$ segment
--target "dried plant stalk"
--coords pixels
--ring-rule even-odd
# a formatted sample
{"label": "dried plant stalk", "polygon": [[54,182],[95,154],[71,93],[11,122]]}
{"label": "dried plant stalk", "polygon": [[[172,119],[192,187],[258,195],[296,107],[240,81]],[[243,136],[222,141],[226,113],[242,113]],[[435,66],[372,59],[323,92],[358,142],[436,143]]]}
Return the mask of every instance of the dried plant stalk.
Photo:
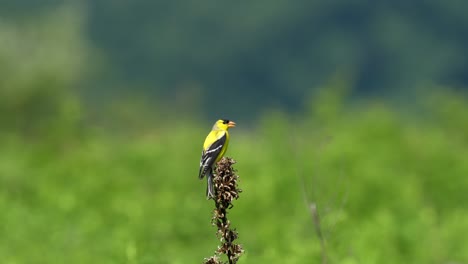
{"label": "dried plant stalk", "polygon": [[233,206],[232,201],[238,199],[241,191],[238,187],[238,183],[239,177],[232,165],[236,163],[232,158],[223,157],[217,164],[214,175],[213,180],[215,188],[215,208],[213,213],[212,222],[218,229],[216,234],[219,239],[221,244],[215,252],[214,256],[205,259],[205,264],[217,264],[224,263],[218,258],[222,254],[227,255],[228,262],[226,263],[232,264],[236,263],[243,252],[242,246],[233,242],[238,238],[238,234],[236,230],[231,228],[231,224],[227,217],[228,212]]}

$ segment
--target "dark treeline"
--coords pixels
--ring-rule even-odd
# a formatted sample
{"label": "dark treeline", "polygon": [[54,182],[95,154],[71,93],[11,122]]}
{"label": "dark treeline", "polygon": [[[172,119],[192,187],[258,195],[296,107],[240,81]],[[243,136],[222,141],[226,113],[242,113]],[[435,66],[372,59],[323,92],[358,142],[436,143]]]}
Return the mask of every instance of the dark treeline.
{"label": "dark treeline", "polygon": [[[468,46],[468,2],[451,0],[447,1],[398,0],[390,1],[317,1],[255,0],[247,2],[229,1],[148,1],[144,0],[124,1],[89,1],[84,1],[85,36],[101,55],[99,59],[104,61],[102,68],[88,85],[90,94],[98,88],[106,94],[139,90],[144,94],[148,93],[158,97],[180,100],[184,105],[195,98],[203,111],[208,112],[213,108],[234,109],[242,102],[242,109],[226,110],[226,114],[242,115],[252,111],[279,106],[290,109],[298,109],[315,88],[326,86],[332,78],[343,78],[355,96],[396,96],[411,94],[434,86],[455,88],[468,86],[468,58],[466,50]],[[42,10],[49,10],[56,5],[53,0],[42,4],[26,5],[22,3],[0,3],[1,14],[13,17],[23,17]]]}

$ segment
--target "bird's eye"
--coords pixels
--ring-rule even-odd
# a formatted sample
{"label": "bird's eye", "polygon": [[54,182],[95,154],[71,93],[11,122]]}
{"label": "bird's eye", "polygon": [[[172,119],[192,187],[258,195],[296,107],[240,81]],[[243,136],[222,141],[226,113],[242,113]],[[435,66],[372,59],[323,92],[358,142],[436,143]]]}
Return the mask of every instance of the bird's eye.
{"label": "bird's eye", "polygon": [[228,124],[229,122],[229,120],[223,120],[223,124]]}

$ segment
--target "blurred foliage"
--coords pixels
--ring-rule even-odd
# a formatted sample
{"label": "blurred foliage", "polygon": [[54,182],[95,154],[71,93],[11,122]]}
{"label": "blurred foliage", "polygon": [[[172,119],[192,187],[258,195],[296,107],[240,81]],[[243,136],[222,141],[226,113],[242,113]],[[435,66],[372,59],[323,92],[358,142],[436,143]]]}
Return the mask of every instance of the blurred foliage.
{"label": "blurred foliage", "polygon": [[32,136],[39,134],[48,134],[52,137],[59,137],[66,134],[70,134],[71,130],[75,130],[80,118],[80,103],[74,94],[78,84],[84,76],[86,59],[88,54],[87,45],[82,35],[82,17],[75,7],[65,6],[52,12],[37,15],[21,21],[13,20],[3,20],[0,26],[0,70],[2,78],[0,78],[0,132],[25,134]]}
{"label": "blurred foliage", "polygon": [[[213,108],[218,109],[221,116],[236,116],[245,121],[252,116],[258,117],[264,108],[282,108],[291,111],[303,110],[312,91],[324,86],[338,73],[348,75],[350,93],[354,95],[385,96],[411,102],[420,95],[415,89],[436,83],[433,89],[468,87],[468,59],[465,48],[468,44],[468,2],[455,0],[439,1],[414,0],[409,3],[403,0],[374,3],[366,0],[345,1],[318,1],[252,0],[248,2],[208,1],[148,1],[144,0],[124,1],[100,1],[77,0],[70,10],[79,10],[71,17],[79,17],[87,22],[82,29],[82,21],[77,21],[84,35],[99,52],[99,56],[93,55],[92,65],[94,73],[81,91],[94,106],[105,104],[110,97],[122,97],[136,91],[159,101],[174,101],[183,102],[170,110],[191,111],[195,104],[209,120],[218,118],[211,113]],[[38,3],[30,0],[0,2],[0,15],[10,20],[30,20],[40,14],[54,13],[64,4],[60,1],[42,1]],[[65,15],[63,23],[50,26],[56,28],[70,26],[71,20]],[[78,46],[83,41],[77,39],[77,31],[72,29],[74,42]],[[54,40],[52,31],[41,37],[46,40]],[[244,107],[238,107],[240,101]],[[82,54],[78,52],[70,56]]]}
{"label": "blurred foliage", "polygon": [[[203,38],[194,48],[206,49],[205,53],[194,53],[195,59],[227,63],[213,68],[200,68],[200,77],[213,70],[215,78],[227,77],[223,83],[247,88],[273,103],[259,102],[258,98],[232,94],[239,102],[234,110],[220,111],[212,114],[247,113],[251,102],[264,111],[248,125],[242,122],[232,131],[232,140],[228,155],[236,159],[242,192],[230,217],[240,235],[239,241],[247,251],[239,263],[299,263],[320,262],[321,250],[308,205],[315,202],[320,215],[330,263],[468,263],[468,209],[465,201],[468,179],[468,101],[466,93],[447,92],[446,86],[416,85],[419,100],[412,101],[413,109],[391,107],[381,99],[351,100],[354,84],[363,82],[351,71],[340,69],[327,76],[321,90],[314,94],[303,92],[310,88],[301,72],[316,72],[312,66],[286,52],[271,59],[267,43],[286,45],[290,40],[281,33],[281,25],[294,29],[299,21],[331,25],[326,29],[315,28],[316,32],[333,32],[333,23],[319,14],[339,14],[341,4],[313,2],[318,20],[308,20],[307,11],[276,0],[267,10],[260,0],[252,2],[253,8],[242,20],[237,16],[243,9],[234,2],[228,4],[234,13],[227,15],[189,1],[185,9],[179,9],[178,1],[169,3],[135,1],[131,4],[114,1],[108,13],[121,12],[122,25],[131,28],[139,35],[156,28],[131,26],[141,19],[161,19],[169,29],[177,20],[170,15],[179,10],[185,26],[218,25],[212,21],[228,21],[232,31],[225,33],[226,26],[213,31],[225,34],[239,33],[228,48],[243,47],[229,56],[214,46],[205,47]],[[1,21],[0,29],[0,206],[0,259],[6,264],[37,263],[181,263],[202,262],[216,244],[215,229],[210,223],[213,204],[204,197],[206,184],[196,178],[202,141],[212,124],[200,121],[201,108],[213,98],[198,95],[209,85],[183,77],[183,83],[171,97],[155,100],[144,93],[128,92],[118,100],[95,93],[84,102],[78,92],[89,84],[89,69],[102,67],[102,59],[84,38],[84,8],[78,5],[65,5],[47,12],[31,13],[18,20],[15,12]],[[227,69],[236,75],[246,63],[238,57],[243,54],[249,58],[247,73],[264,67],[262,58],[268,58],[278,79],[267,80],[271,93],[253,91],[251,85],[240,85],[221,73]],[[306,103],[302,113],[287,113],[273,101],[285,94],[274,89],[290,82],[281,78],[298,81],[290,94],[299,93]],[[172,81],[179,80],[177,60],[170,64],[180,47],[175,45],[154,78],[161,77],[161,86],[170,89]],[[450,0],[446,6],[432,1],[426,6],[448,21],[464,22],[463,11]],[[312,61],[318,54],[307,52],[312,40],[299,38],[298,54],[309,54]],[[455,75],[459,69],[423,61],[419,70],[435,73],[425,67],[440,67]],[[123,57],[113,54],[119,50],[109,49],[110,71],[115,71]],[[155,48],[155,59],[174,41],[164,39]],[[131,34],[114,39],[115,45],[126,45],[137,38]],[[124,13],[145,9],[149,13],[126,20]],[[355,19],[392,19],[375,14],[359,16]],[[90,108],[90,99],[107,104],[102,108]],[[359,23],[380,32],[378,25],[365,20]],[[308,24],[300,24],[296,38],[309,30]],[[145,5],[160,4],[160,17]],[[222,36],[211,36],[208,26],[204,35],[211,43]],[[201,14],[216,14],[216,20],[200,20]],[[304,13],[290,21],[284,14],[291,14]],[[422,38],[431,48],[439,42]],[[259,42],[251,42],[242,32],[247,32]],[[172,35],[159,29],[168,37],[189,37],[182,34]],[[407,77],[415,72],[404,72],[395,55],[395,61]],[[116,89],[129,89],[128,83],[121,83]],[[184,64],[191,71],[200,65]],[[344,5],[362,7],[359,1]],[[447,44],[453,52],[459,52],[458,47]],[[463,32],[461,28],[454,27],[452,34]],[[215,57],[203,56],[209,52],[219,53]],[[224,90],[209,94],[226,96]],[[98,8],[101,2],[93,2],[90,8]],[[407,60],[417,61],[422,52]],[[138,40],[139,45],[154,45],[144,41]],[[178,45],[190,45],[182,38]],[[405,89],[405,85],[395,85],[395,89]],[[340,46],[343,42],[328,40]],[[188,51],[179,56],[191,56]],[[355,56],[354,50],[345,54]]]}
{"label": "blurred foliage", "polygon": [[[156,1],[137,0],[120,2],[89,1],[89,33],[94,43],[103,50],[116,73],[105,79],[111,83],[123,83],[136,84],[148,93],[167,98],[180,91],[199,91],[205,113],[211,120],[218,117],[210,116],[213,107],[229,115],[246,119],[257,114],[266,107],[281,107],[289,111],[300,110],[307,106],[306,98],[318,87],[324,86],[338,73],[349,75],[350,93],[360,95],[375,95],[393,97],[404,96],[414,100],[420,95],[411,93],[417,87],[433,83],[441,84],[436,88],[449,87],[468,87],[468,58],[466,50],[468,43],[468,2],[455,0],[441,1],[414,0],[410,2],[403,0],[376,2],[362,0],[348,1],[320,1],[252,0],[247,2],[225,1]],[[237,107],[240,101],[243,107]]]}
{"label": "blurred foliage", "polygon": [[[316,203],[320,213],[330,263],[463,263],[467,261],[468,208],[465,203],[468,167],[468,98],[446,94],[427,100],[425,118],[403,116],[381,103],[376,102],[345,109],[330,95],[323,95],[313,102],[317,109],[303,116],[289,116],[280,112],[265,115],[257,127],[245,130],[241,124],[231,132],[232,140],[228,154],[236,159],[243,191],[230,216],[240,235],[239,240],[247,251],[239,263],[292,263],[319,262],[321,252],[308,207],[308,203]],[[201,262],[217,242],[214,228],[210,223],[213,204],[204,198],[205,184],[196,177],[201,142],[211,124],[190,124],[176,119],[171,122],[166,121],[138,136],[124,136],[111,132],[86,136],[79,144],[61,151],[19,140],[4,141],[0,150],[0,213],[0,257],[4,263],[176,263]]]}

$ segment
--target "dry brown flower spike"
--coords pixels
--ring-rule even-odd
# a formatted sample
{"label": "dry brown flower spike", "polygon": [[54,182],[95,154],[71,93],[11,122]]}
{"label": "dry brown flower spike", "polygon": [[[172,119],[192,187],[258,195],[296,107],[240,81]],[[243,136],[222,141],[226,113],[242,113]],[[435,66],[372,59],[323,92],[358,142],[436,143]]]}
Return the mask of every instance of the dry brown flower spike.
{"label": "dry brown flower spike", "polygon": [[240,256],[243,252],[242,246],[233,242],[238,238],[238,234],[236,230],[231,228],[231,224],[227,217],[228,209],[233,208],[232,201],[237,200],[241,191],[238,187],[238,183],[239,177],[232,165],[236,163],[232,158],[223,157],[217,164],[214,175],[213,180],[215,188],[215,208],[213,213],[212,222],[213,225],[217,226],[217,236],[219,239],[221,244],[215,252],[215,255],[209,258],[206,258],[204,264],[213,264],[224,263],[217,257],[223,253],[227,256],[229,264],[233,264],[237,262]]}

